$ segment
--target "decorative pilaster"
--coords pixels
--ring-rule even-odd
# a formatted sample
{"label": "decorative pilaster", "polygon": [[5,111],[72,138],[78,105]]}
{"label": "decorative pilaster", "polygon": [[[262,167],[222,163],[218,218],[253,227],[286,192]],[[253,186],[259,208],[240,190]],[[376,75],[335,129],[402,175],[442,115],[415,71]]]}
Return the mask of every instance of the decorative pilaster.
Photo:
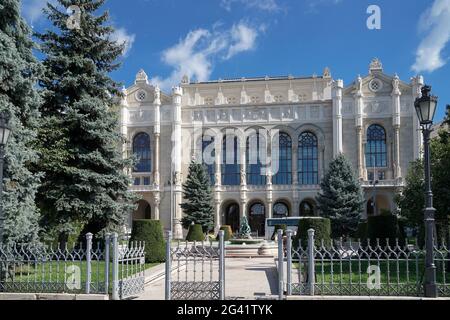
{"label": "decorative pilaster", "polygon": [[343,80],[339,79],[333,83],[333,152],[334,158],[343,152],[342,123],[342,91],[344,87]]}
{"label": "decorative pilaster", "polygon": [[[120,103],[121,109],[120,117],[121,133],[124,137],[127,137],[128,133],[128,109],[127,94],[127,90],[123,87],[122,92],[123,96]],[[123,143],[123,147],[122,151],[126,157],[127,155],[127,145]]]}
{"label": "decorative pilaster", "polygon": [[155,205],[154,210],[154,219],[156,220],[160,220],[160,194],[159,192],[155,192],[154,201]]}
{"label": "decorative pilaster", "polygon": [[399,78],[396,74],[392,83],[393,87],[392,96],[393,123],[394,133],[394,154],[393,160],[394,178],[397,180],[401,179],[402,175],[401,169],[400,148],[400,134],[401,120],[400,109],[401,107],[400,102],[401,92],[399,86]]}
{"label": "decorative pilaster", "polygon": [[358,171],[358,175],[360,180],[365,180],[366,176],[364,161],[363,151],[363,140],[362,136],[363,126],[363,100],[362,83],[362,79],[359,75],[356,82],[355,105],[355,122],[357,141],[357,149]]}
{"label": "decorative pilaster", "polygon": [[[298,142],[294,142],[292,148],[292,181],[294,186],[298,186],[299,182],[298,181]],[[296,141],[296,140],[297,139],[293,140]]]}

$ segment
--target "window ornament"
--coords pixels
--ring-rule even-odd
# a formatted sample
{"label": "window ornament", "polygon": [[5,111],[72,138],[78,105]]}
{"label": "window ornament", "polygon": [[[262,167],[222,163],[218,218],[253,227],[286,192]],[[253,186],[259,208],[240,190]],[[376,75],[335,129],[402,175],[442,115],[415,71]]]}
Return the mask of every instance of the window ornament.
{"label": "window ornament", "polygon": [[371,80],[369,84],[369,88],[372,92],[376,92],[380,91],[383,87],[383,82],[380,80],[376,78],[372,80]]}
{"label": "window ornament", "polygon": [[145,91],[143,90],[139,90],[136,94],[136,100],[140,102],[144,101],[146,99],[147,95]]}

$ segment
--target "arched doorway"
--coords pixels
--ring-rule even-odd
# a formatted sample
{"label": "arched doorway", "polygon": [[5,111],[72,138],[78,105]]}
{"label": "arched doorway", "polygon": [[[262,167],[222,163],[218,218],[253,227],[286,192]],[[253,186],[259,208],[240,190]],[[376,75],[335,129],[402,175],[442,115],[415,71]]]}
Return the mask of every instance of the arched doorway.
{"label": "arched doorway", "polygon": [[225,220],[225,225],[227,225],[231,226],[233,232],[238,232],[239,230],[240,225],[239,212],[239,205],[236,203],[230,203],[232,204],[228,204],[225,208],[225,212],[224,216]]}
{"label": "arched doorway", "polygon": [[367,208],[366,206],[367,212],[367,216],[379,215],[387,212],[391,212],[391,207],[389,199],[384,195],[379,194],[375,196],[376,205],[374,205],[374,201],[373,197],[367,201]]}
{"label": "arched doorway", "polygon": [[144,200],[140,200],[138,203],[138,208],[133,214],[133,220],[150,219],[152,218],[151,213],[151,208],[150,204],[146,201]]}
{"label": "arched doorway", "polygon": [[315,212],[315,205],[314,201],[310,200],[305,200],[301,202],[300,206],[300,210],[299,210],[301,218],[302,217],[311,217],[316,215]]}
{"label": "arched doorway", "polygon": [[265,235],[265,222],[266,218],[265,207],[261,202],[256,202],[251,205],[248,212],[249,214],[249,224],[252,232],[257,232],[258,237],[264,237]]}

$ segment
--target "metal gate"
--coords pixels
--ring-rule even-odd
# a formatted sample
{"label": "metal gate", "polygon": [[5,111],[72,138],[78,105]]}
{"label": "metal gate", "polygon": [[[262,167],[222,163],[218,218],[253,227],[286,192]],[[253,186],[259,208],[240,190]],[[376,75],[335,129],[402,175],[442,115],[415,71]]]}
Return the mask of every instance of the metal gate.
{"label": "metal gate", "polygon": [[165,295],[166,300],[225,300],[225,260],[224,231],[219,231],[219,240],[216,244],[211,241],[207,245],[203,242],[188,242],[172,244],[172,232],[168,233],[166,249],[166,262]]}
{"label": "metal gate", "polygon": [[[126,299],[137,295],[145,291],[145,244],[142,242],[131,242],[125,241],[124,244],[119,244],[118,234],[112,234],[112,241],[113,254],[112,261],[112,296],[113,300]],[[105,257],[107,262],[110,257]]]}

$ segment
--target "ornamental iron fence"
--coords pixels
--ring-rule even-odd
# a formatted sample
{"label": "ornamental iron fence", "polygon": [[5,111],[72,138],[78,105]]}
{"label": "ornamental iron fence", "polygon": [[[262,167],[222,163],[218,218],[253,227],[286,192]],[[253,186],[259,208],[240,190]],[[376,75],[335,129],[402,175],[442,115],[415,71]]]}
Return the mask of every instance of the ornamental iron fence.
{"label": "ornamental iron fence", "polygon": [[[172,235],[170,231],[168,234],[166,248],[166,261],[165,296],[166,300],[225,300],[225,257],[224,232],[220,230],[218,244],[214,244],[211,240],[208,245],[203,242],[183,243],[179,242],[172,246]],[[176,269],[176,274],[172,275],[172,268]]]}
{"label": "ornamental iron fence", "polygon": [[9,244],[0,244],[0,292],[35,293],[112,294],[112,299],[123,299],[143,291],[144,275],[144,243],[126,242],[120,246],[118,234],[106,235],[103,241],[97,241],[93,245],[93,235],[89,233],[86,237],[86,241],[72,244],[44,244],[40,243],[32,244],[28,243],[22,244],[13,243]]}
{"label": "ornamental iron fence", "polygon": [[[417,241],[410,245],[407,240],[401,241],[397,240],[355,241],[342,242],[342,240],[318,241],[314,236],[314,230],[309,230],[307,241],[294,241],[291,231],[287,231],[287,236],[283,238],[282,232],[278,232],[278,265],[279,287],[279,298],[282,299],[284,295],[317,295],[340,296],[424,296],[425,249],[417,245]],[[445,241],[434,246],[434,258],[436,269],[437,288],[440,296],[450,296],[450,253]]]}

